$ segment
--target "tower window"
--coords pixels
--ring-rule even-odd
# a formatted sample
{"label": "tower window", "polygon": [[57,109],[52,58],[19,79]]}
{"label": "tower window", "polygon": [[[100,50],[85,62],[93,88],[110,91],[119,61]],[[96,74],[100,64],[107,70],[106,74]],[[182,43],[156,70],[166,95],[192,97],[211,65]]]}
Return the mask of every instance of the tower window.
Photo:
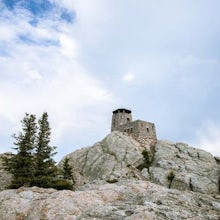
{"label": "tower window", "polygon": [[131,121],[130,120],[130,118],[127,118],[127,122]]}

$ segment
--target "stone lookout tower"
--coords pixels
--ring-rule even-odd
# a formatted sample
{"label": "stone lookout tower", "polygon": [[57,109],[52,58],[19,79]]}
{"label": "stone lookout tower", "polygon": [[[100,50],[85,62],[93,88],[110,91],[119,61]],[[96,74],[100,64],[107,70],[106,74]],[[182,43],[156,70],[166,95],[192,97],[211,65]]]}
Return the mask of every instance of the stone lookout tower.
{"label": "stone lookout tower", "polygon": [[117,128],[132,121],[132,118],[131,111],[126,109],[118,109],[114,111],[113,110],[112,123],[111,131],[114,131],[119,129]]}
{"label": "stone lookout tower", "polygon": [[123,109],[118,109],[114,111],[113,112],[112,121],[111,132],[116,131],[118,131],[125,132],[131,136],[143,145],[148,144],[153,147],[156,143],[157,139],[155,125],[152,123],[140,120],[138,120],[132,121],[132,115],[130,110],[121,108]]}

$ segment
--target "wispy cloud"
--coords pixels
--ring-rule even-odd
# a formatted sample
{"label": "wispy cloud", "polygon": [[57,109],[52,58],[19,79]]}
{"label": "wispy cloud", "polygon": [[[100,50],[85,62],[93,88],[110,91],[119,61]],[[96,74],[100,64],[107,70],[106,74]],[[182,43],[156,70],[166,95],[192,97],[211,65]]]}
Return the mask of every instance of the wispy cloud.
{"label": "wispy cloud", "polygon": [[129,72],[128,71],[125,75],[124,74],[122,79],[125,81],[129,81],[127,82],[132,81],[135,79],[135,75],[133,73]]}
{"label": "wispy cloud", "polygon": [[[9,137],[18,125],[25,112],[40,114],[45,110],[49,112],[54,133],[58,145],[79,146],[99,140],[108,132],[109,124],[113,108],[129,106],[137,118],[154,122],[157,128],[158,138],[170,139],[176,141],[192,140],[199,125],[206,121],[215,122],[216,126],[220,123],[218,95],[220,91],[219,80],[220,63],[219,44],[220,35],[219,28],[220,24],[219,1],[213,0],[211,4],[206,1],[177,1],[169,0],[165,2],[159,1],[140,1],[140,3],[124,0],[119,1],[115,0],[53,0],[7,1],[0,1],[0,107],[0,121],[7,131]],[[6,138],[5,131],[0,130],[2,136]],[[214,139],[209,134],[206,139]],[[4,146],[9,146],[9,140]]]}
{"label": "wispy cloud", "polygon": [[[0,29],[3,30],[1,37],[0,50],[0,67],[1,71],[0,94],[0,120],[2,128],[10,124],[13,126],[3,135],[8,135],[10,142],[6,144],[5,148],[1,146],[1,151],[4,152],[12,143],[10,137],[12,133],[19,129],[19,121],[23,117],[25,112],[29,112],[39,115],[44,111],[48,111],[51,121],[53,133],[53,138],[56,143],[61,143],[64,134],[70,130],[76,135],[80,135],[81,129],[88,129],[92,114],[98,111],[103,112],[103,105],[107,106],[111,104],[113,100],[110,92],[106,90],[98,78],[93,75],[93,73],[83,67],[79,60],[81,46],[79,42],[74,38],[72,24],[61,20],[54,20],[51,14],[38,19],[37,26],[30,23],[32,16],[25,8],[20,16],[15,6],[12,11],[6,9],[1,16]],[[96,123],[102,123],[102,118],[93,117]],[[93,109],[90,114],[85,114],[85,109]],[[70,146],[71,142],[66,145]],[[4,131],[0,130],[1,134]]]}
{"label": "wispy cloud", "polygon": [[211,153],[216,156],[220,156],[220,150],[219,152],[220,144],[220,124],[216,124],[213,122],[206,122],[196,131],[196,135],[195,140],[196,138],[195,144],[196,146],[205,150]]}

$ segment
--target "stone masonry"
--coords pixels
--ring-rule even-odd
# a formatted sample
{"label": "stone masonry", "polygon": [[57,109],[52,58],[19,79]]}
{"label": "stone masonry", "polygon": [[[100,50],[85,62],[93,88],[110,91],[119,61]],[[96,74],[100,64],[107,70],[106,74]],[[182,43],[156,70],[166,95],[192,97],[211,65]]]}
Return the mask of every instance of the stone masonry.
{"label": "stone masonry", "polygon": [[155,125],[152,123],[140,120],[138,120],[132,121],[132,118],[131,111],[126,109],[118,109],[114,111],[113,110],[112,122],[111,131],[118,131],[125,132],[136,140],[143,145],[147,144],[151,146],[155,146],[157,139]]}

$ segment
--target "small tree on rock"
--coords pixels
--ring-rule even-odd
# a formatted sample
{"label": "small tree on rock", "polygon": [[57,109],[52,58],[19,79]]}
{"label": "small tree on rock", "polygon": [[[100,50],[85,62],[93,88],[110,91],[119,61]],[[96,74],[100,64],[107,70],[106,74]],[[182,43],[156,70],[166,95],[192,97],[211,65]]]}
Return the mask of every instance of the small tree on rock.
{"label": "small tree on rock", "polygon": [[63,162],[62,172],[63,174],[63,178],[69,180],[73,180],[72,172],[72,168],[69,163],[69,158],[66,157]]}
{"label": "small tree on rock", "polygon": [[170,172],[167,177],[167,178],[169,182],[169,186],[167,187],[171,188],[171,185],[175,177],[175,175],[173,171],[170,171]]}

